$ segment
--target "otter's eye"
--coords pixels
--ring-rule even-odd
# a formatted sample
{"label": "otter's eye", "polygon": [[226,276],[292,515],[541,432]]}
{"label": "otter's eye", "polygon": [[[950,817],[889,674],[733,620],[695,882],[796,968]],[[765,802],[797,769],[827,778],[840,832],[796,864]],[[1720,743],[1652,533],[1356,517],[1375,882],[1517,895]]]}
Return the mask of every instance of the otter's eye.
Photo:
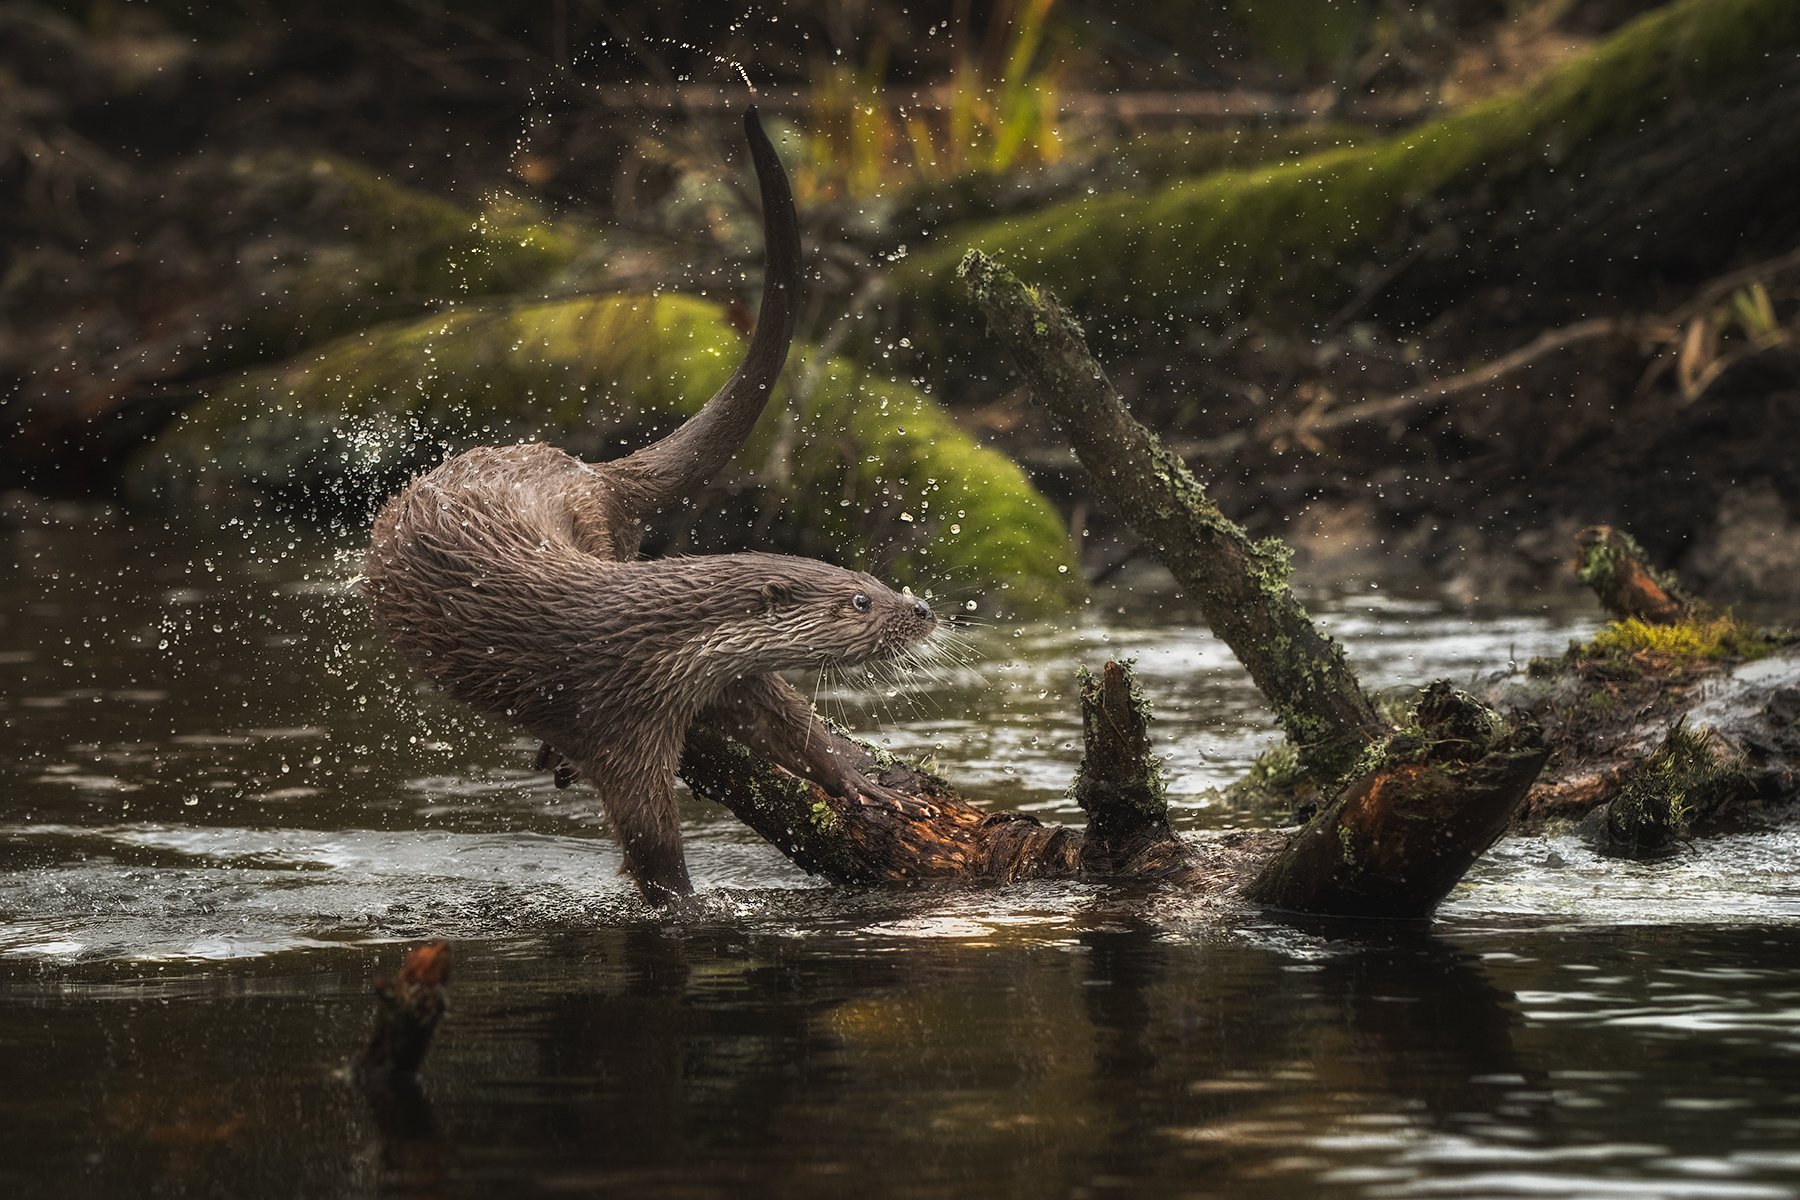
{"label": "otter's eye", "polygon": [[856,593],[851,600],[851,605],[857,612],[866,613],[871,609],[872,604],[869,595],[862,593]]}

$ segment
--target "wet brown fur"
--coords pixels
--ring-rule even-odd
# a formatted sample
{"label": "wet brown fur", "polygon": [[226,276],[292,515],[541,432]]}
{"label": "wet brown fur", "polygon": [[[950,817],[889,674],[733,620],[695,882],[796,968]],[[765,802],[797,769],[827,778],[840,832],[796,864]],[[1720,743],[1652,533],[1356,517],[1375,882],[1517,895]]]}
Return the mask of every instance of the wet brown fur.
{"label": "wet brown fur", "polygon": [[893,657],[930,635],[936,622],[926,605],[867,576],[808,559],[766,553],[637,560],[643,516],[701,486],[735,451],[753,426],[786,357],[800,272],[797,219],[779,163],[751,112],[745,119],[762,193],[768,261],[758,326],[738,372],[696,416],[662,441],[617,461],[590,465],[545,444],[477,448],[453,458],[408,484],[378,514],[364,570],[373,618],[410,662],[460,700],[521,725],[556,748],[575,775],[596,786],[641,892],[658,903],[690,892],[673,795],[674,775],[688,726],[702,714],[766,749],[775,748],[818,782],[847,795],[861,780],[819,752],[807,756],[814,713],[802,697],[773,672]]}

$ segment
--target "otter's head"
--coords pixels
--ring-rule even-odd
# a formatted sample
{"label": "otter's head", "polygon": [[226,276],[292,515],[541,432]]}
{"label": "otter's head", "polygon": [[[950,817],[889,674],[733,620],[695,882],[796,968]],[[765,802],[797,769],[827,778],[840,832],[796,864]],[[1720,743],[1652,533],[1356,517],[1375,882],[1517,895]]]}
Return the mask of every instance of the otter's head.
{"label": "otter's head", "polygon": [[759,618],[770,641],[770,651],[785,660],[769,669],[851,664],[900,657],[926,641],[938,628],[937,618],[924,600],[905,592],[897,592],[871,576],[807,559],[766,556],[771,565],[758,590]]}

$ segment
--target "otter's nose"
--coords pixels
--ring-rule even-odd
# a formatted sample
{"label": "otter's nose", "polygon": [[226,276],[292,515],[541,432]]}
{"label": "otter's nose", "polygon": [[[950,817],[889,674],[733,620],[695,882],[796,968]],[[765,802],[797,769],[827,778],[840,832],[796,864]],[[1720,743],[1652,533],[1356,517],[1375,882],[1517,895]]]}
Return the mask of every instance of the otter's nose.
{"label": "otter's nose", "polygon": [[914,599],[913,604],[913,610],[916,616],[923,620],[930,620],[932,617],[932,612],[928,604],[923,599]]}

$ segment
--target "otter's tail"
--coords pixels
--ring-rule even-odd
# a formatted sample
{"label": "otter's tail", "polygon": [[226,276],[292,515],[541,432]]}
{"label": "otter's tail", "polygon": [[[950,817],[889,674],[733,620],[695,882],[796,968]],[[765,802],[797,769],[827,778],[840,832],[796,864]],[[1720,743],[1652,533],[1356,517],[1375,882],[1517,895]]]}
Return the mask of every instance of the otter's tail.
{"label": "otter's tail", "polygon": [[743,361],[722,388],[693,417],[663,439],[608,465],[609,473],[630,484],[630,495],[619,497],[640,513],[648,513],[679,497],[690,495],[712,477],[744,443],[764,408],[785,361],[796,321],[801,271],[800,231],[789,184],[778,156],[762,128],[753,106],[745,112],[745,126],[760,190],[764,222],[765,254],[764,286],[756,327]]}

